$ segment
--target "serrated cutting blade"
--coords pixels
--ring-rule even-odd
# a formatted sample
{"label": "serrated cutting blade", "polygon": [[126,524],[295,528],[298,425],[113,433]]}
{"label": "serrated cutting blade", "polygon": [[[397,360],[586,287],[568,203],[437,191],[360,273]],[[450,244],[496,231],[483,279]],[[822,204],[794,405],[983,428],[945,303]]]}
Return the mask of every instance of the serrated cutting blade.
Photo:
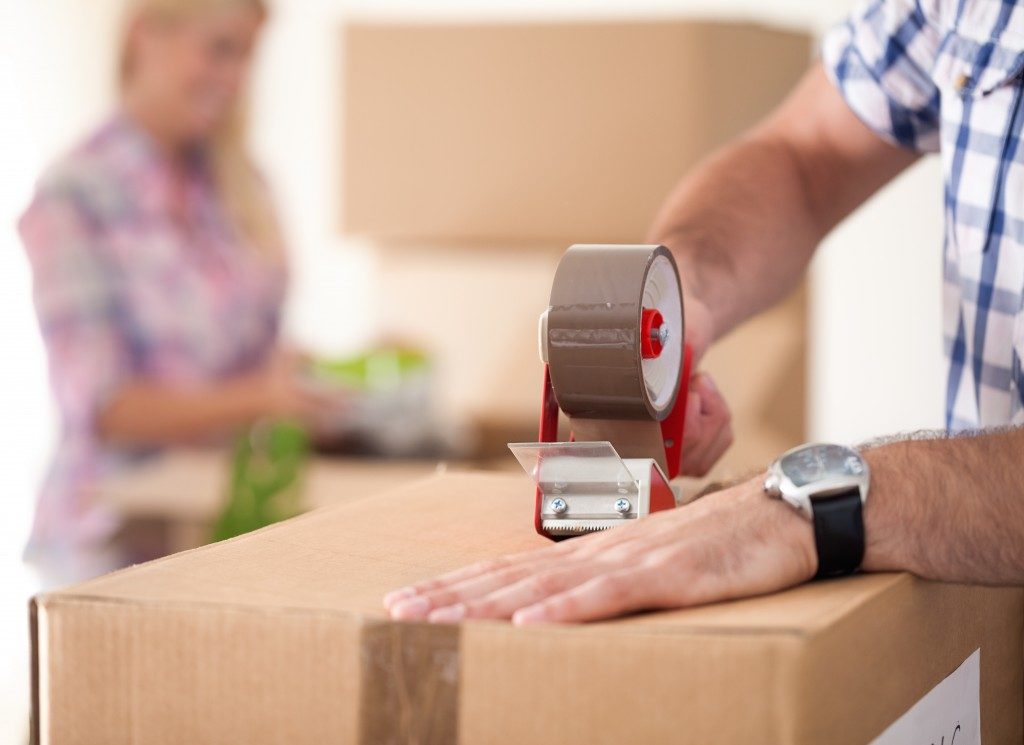
{"label": "serrated cutting blade", "polygon": [[542,528],[552,534],[567,535],[581,535],[610,529],[622,524],[623,520],[584,520],[562,519],[549,519],[542,522]]}

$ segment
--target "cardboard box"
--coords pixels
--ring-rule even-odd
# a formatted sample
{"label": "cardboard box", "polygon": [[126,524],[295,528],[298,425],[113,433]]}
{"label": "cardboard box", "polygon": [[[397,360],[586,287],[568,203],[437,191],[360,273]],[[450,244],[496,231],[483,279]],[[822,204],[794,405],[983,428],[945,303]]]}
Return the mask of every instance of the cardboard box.
{"label": "cardboard box", "polygon": [[497,622],[472,622],[458,627],[392,623],[379,606],[384,591],[475,560],[546,544],[531,529],[532,488],[524,475],[454,474],[429,478],[393,492],[320,510],[247,536],[118,572],[32,601],[36,741],[62,745],[81,743],[429,743],[783,743],[852,745],[873,739],[980,648],[980,717],[986,744],[1021,742],[1022,591],[926,583],[904,575],[876,575],[812,584],[773,596],[688,610],[643,614],[605,624],[524,629]]}
{"label": "cardboard box", "polygon": [[648,21],[496,23],[349,23],[343,30],[342,224],[345,232],[381,239],[504,241],[547,244],[640,242],[668,190],[695,161],[749,126],[779,103],[810,63],[812,39],[806,34],[748,24],[669,19]]}

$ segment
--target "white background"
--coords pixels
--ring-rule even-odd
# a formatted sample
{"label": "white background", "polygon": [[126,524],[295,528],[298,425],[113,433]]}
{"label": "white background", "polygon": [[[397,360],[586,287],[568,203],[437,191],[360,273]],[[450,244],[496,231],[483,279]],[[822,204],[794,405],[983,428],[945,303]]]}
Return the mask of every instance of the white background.
{"label": "white background", "polygon": [[[14,231],[14,221],[29,199],[33,182],[45,165],[105,115],[113,99],[112,72],[120,0],[0,0],[0,423],[0,469],[4,486],[0,529],[0,745],[24,742],[27,654],[26,597],[31,587],[17,560],[29,524],[34,490],[53,435],[53,418],[47,396],[44,359],[30,303],[28,270]],[[760,19],[818,32],[845,12],[849,0],[773,0],[705,0],[633,0],[629,3],[606,0],[445,0],[406,2],[391,0],[280,0],[261,55],[254,93],[257,150],[279,196],[294,249],[297,278],[287,325],[295,339],[324,349],[357,345],[372,332],[360,317],[373,267],[368,252],[357,246],[342,246],[332,230],[338,195],[331,164],[337,163],[334,137],[339,121],[338,22],[346,15],[427,18],[651,17],[687,13]],[[856,440],[880,433],[941,425],[943,381],[939,313],[941,196],[937,163],[921,164],[851,219],[828,240],[813,268],[810,431],[819,439]]]}

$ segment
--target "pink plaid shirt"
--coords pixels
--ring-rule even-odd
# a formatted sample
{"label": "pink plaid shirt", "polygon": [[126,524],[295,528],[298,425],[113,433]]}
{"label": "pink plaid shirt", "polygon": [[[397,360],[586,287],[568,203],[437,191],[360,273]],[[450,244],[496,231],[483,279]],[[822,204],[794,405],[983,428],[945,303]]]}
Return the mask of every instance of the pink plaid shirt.
{"label": "pink plaid shirt", "polygon": [[258,366],[275,346],[286,279],[283,265],[263,258],[240,237],[226,218],[199,153],[189,169],[184,200],[185,224],[173,218],[170,166],[149,137],[120,114],[47,173],[19,226],[33,272],[35,305],[49,358],[51,384],[60,414],[60,437],[54,458],[39,495],[34,528],[27,554],[71,554],[103,545],[118,526],[117,516],[93,501],[90,486],[100,477],[147,452],[106,446],[96,437],[97,412],[120,385],[132,378],[187,387],[232,376]]}

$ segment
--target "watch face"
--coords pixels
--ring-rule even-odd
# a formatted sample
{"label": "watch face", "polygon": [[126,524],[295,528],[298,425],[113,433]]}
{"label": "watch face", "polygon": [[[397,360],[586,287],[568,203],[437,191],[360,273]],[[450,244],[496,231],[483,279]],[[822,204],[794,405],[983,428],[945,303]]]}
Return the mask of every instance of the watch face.
{"label": "watch face", "polygon": [[814,482],[835,477],[852,477],[861,476],[864,472],[864,466],[859,456],[851,449],[836,445],[813,445],[799,450],[784,457],[780,464],[783,474],[797,487],[802,487]]}

